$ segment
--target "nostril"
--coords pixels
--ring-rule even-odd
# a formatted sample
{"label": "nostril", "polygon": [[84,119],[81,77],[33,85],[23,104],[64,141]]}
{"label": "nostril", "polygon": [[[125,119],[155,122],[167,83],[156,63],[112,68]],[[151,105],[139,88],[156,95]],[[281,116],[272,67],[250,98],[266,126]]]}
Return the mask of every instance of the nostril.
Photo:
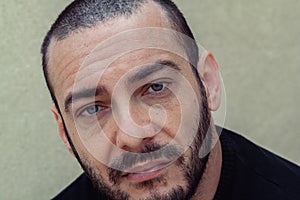
{"label": "nostril", "polygon": [[148,143],[151,143],[153,141],[154,137],[148,137],[143,139],[143,143],[144,145]]}
{"label": "nostril", "polygon": [[117,147],[126,151],[134,152],[138,152],[140,149],[143,143],[143,138],[138,138],[125,133],[121,130],[117,132],[116,137],[116,143]]}
{"label": "nostril", "polygon": [[141,152],[144,147],[153,142],[154,138],[154,136],[148,137],[147,136],[143,137],[138,137],[132,136],[123,132],[123,131],[120,130],[115,132],[115,143],[118,148],[123,150],[125,151],[138,153]]}

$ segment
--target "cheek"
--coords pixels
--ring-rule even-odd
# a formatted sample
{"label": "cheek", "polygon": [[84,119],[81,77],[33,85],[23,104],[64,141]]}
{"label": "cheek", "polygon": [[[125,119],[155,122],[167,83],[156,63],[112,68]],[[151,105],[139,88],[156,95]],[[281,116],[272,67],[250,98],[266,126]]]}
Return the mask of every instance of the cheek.
{"label": "cheek", "polygon": [[[107,171],[108,169],[107,164],[112,152],[111,143],[106,141],[108,140],[103,138],[99,138],[91,137],[93,139],[90,139],[84,140],[82,136],[79,136],[78,130],[74,124],[73,122],[73,125],[68,128],[71,139],[78,154],[81,162],[89,173],[91,175],[95,175],[94,179],[98,180],[102,180],[105,184],[110,185],[112,185],[111,184],[108,177]],[[89,132],[93,132],[96,130],[90,129]],[[86,132],[88,132],[87,129]]]}
{"label": "cheek", "polygon": [[173,98],[173,99],[164,105],[163,104],[166,114],[166,120],[164,125],[164,129],[165,131],[169,136],[173,138],[179,133],[179,129],[180,127],[182,114],[181,105],[179,101],[175,98]]}
{"label": "cheek", "polygon": [[97,165],[105,167],[106,165],[100,163],[109,163],[109,159],[112,155],[112,143],[107,136],[103,134],[103,130],[99,124],[99,123],[84,129],[82,126],[78,125],[71,119],[66,119],[65,122],[72,142],[79,156],[83,162],[90,163],[92,166]]}
{"label": "cheek", "polygon": [[81,161],[84,166],[87,173],[91,176],[92,176],[94,182],[99,183],[107,185],[109,187],[113,187],[112,183],[109,181],[108,168],[107,166],[98,160],[96,159],[88,153],[84,152],[81,152],[80,157]]}
{"label": "cheek", "polygon": [[199,122],[200,118],[199,113],[199,106],[198,101],[185,97],[180,99],[181,100],[176,99],[164,106],[167,112],[167,120],[164,127],[165,132],[173,139],[174,139],[176,143],[184,147],[189,146],[193,142],[195,137],[198,132]]}

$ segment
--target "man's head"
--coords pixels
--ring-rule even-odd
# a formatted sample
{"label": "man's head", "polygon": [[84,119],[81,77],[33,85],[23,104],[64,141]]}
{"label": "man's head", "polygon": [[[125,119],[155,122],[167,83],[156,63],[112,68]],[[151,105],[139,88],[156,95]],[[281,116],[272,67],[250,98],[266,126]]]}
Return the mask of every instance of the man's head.
{"label": "man's head", "polygon": [[110,1],[87,0],[83,1],[75,1],[59,16],[46,37],[42,48],[44,73],[55,105],[52,109],[58,123],[60,135],[70,150],[77,158],[96,186],[112,199],[174,199],[174,195],[183,199],[190,198],[197,188],[208,157],[200,158],[199,152],[202,145],[209,145],[209,140],[205,140],[210,123],[210,110],[216,110],[219,105],[219,83],[216,64],[211,54],[204,51],[199,61],[198,49],[193,36],[182,15],[172,2],[157,0],[138,0],[134,1],[122,0]]}

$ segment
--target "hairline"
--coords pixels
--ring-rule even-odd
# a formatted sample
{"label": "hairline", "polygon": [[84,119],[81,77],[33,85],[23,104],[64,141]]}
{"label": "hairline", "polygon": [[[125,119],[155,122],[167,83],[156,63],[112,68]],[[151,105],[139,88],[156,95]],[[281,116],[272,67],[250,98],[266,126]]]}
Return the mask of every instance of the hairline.
{"label": "hairline", "polygon": [[[59,42],[65,40],[70,37],[74,34],[91,29],[104,24],[110,22],[119,18],[124,18],[124,17],[128,20],[140,11],[141,11],[143,7],[148,3],[154,3],[159,7],[166,18],[166,22],[168,23],[168,28],[181,33],[190,37],[192,36],[192,39],[195,40],[193,34],[187,35],[185,28],[180,26],[182,25],[175,23],[177,19],[173,19],[171,11],[166,10],[162,5],[154,0],[145,0],[144,2],[129,14],[119,14],[111,17],[104,21],[98,20],[94,24],[85,27],[83,26],[78,27],[70,31],[66,34],[62,36],[56,34],[52,32],[54,32],[51,28],[49,38],[45,38],[43,45],[47,44],[46,45],[45,51],[43,55],[43,68],[44,76],[46,80],[46,83],[48,87],[53,101],[59,113],[62,114],[58,104],[57,99],[55,95],[53,84],[52,85],[49,70],[49,60],[50,62],[49,54],[51,45],[54,42]],[[193,73],[196,73],[195,66],[196,63],[191,62],[191,66]],[[184,40],[180,36],[178,43],[181,39],[184,43]],[[191,31],[189,26],[187,24],[189,32]],[[182,16],[184,20],[186,20],[184,16]],[[177,8],[179,11],[180,12],[179,8]],[[197,49],[198,52],[198,46]]]}

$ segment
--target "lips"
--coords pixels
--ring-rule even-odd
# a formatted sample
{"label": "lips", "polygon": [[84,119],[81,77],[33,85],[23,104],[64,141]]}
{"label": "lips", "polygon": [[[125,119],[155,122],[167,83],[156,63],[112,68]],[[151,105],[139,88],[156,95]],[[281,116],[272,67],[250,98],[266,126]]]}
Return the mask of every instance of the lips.
{"label": "lips", "polygon": [[122,176],[130,181],[135,182],[141,182],[152,179],[158,176],[162,170],[166,168],[172,162],[169,160],[155,160],[157,161],[153,161],[145,163],[138,164],[122,173]]}

